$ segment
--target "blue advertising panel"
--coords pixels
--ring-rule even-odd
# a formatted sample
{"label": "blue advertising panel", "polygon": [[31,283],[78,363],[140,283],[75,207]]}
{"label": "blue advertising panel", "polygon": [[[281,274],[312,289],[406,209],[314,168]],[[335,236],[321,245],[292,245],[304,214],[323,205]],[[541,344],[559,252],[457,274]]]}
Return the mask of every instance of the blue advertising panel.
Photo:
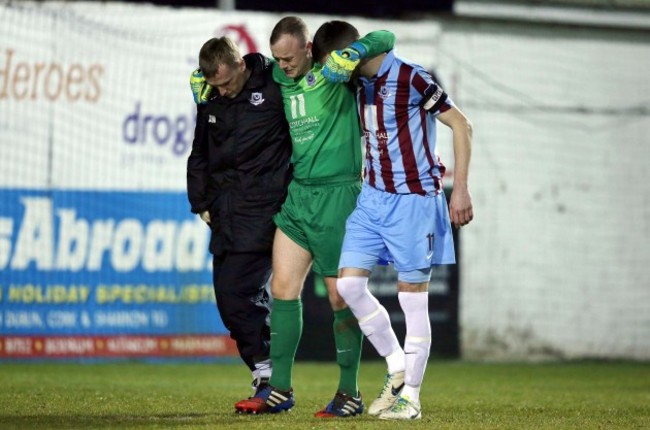
{"label": "blue advertising panel", "polygon": [[129,350],[144,345],[152,355],[192,355],[193,349],[200,355],[210,354],[227,355],[234,351],[216,309],[212,284],[211,257],[208,251],[209,231],[206,225],[190,213],[185,192],[139,192],[11,190],[0,189],[0,356],[47,356],[48,345],[54,356],[75,356],[80,342],[93,345],[84,355],[129,356]]}

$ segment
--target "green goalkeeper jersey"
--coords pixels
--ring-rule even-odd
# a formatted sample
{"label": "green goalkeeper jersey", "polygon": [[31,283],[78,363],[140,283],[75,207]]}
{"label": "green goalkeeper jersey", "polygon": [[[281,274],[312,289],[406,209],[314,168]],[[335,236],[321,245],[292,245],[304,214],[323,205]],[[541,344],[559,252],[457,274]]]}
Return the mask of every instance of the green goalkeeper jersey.
{"label": "green goalkeeper jersey", "polygon": [[[348,84],[328,82],[321,74],[322,66],[316,63],[308,73],[297,79],[288,78],[276,64],[273,70],[273,78],[280,86],[282,92],[285,114],[289,124],[293,148],[292,161],[294,167],[293,175],[298,181],[324,178],[361,176],[361,132],[356,105],[356,97],[353,88]],[[393,33],[386,31],[374,31],[358,41],[366,48],[368,58],[392,50],[395,39]]]}

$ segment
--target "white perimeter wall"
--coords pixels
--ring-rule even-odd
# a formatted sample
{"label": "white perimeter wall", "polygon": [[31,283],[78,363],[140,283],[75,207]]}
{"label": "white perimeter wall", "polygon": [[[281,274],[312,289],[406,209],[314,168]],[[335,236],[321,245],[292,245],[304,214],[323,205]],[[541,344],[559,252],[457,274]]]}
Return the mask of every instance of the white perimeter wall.
{"label": "white perimeter wall", "polygon": [[650,178],[648,166],[650,155],[650,39],[646,33],[586,30],[548,26],[455,23],[443,27],[437,58],[442,79],[453,83],[452,93],[474,123],[475,135],[471,182],[476,218],[472,225],[462,230],[462,266],[460,307],[463,357],[469,358],[512,359],[579,358],[650,358]]}

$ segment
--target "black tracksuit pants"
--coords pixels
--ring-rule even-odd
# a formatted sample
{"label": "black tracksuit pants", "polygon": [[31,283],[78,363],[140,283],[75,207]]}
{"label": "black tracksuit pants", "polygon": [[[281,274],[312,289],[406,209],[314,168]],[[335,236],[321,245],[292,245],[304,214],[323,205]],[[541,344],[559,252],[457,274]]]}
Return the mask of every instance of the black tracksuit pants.
{"label": "black tracksuit pants", "polygon": [[270,352],[270,300],[265,285],[270,277],[272,265],[271,252],[266,253],[235,253],[227,252],[221,255],[213,257],[213,282],[218,310],[225,327],[229,330],[231,338],[235,340],[241,357],[251,370],[255,370],[255,363],[269,358]]}

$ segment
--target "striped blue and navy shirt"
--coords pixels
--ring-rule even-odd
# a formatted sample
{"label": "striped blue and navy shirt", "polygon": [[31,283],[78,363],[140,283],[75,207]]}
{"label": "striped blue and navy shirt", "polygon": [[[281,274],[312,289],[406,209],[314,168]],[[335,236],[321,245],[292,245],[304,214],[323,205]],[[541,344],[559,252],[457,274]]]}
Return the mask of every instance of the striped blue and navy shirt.
{"label": "striped blue and navy shirt", "polygon": [[365,182],[374,187],[391,193],[408,194],[436,194],[442,190],[442,179],[445,169],[439,158],[436,148],[436,116],[455,106],[447,94],[433,81],[431,76],[424,68],[394,55],[394,51],[390,51],[384,59],[377,75],[371,79],[359,78],[357,95],[360,118],[365,140],[366,152]]}

